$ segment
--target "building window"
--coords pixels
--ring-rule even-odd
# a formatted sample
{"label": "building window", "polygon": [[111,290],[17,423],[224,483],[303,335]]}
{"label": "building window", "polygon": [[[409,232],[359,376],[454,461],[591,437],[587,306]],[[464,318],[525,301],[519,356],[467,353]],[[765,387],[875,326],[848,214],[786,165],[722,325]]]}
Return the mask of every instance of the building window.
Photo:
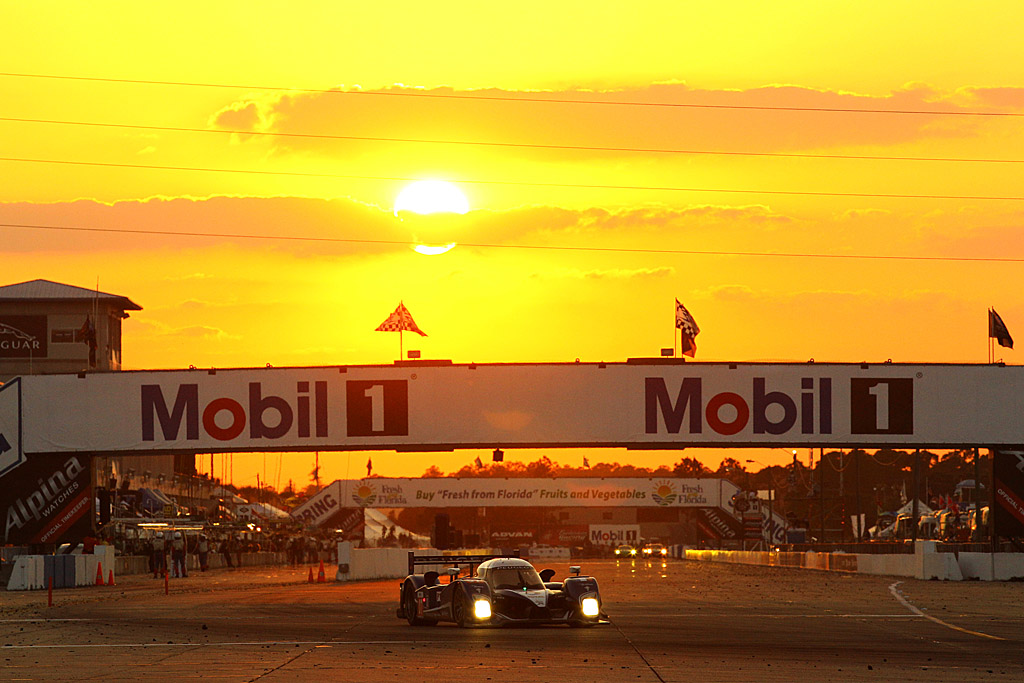
{"label": "building window", "polygon": [[75,343],[79,341],[76,337],[76,330],[70,329],[55,329],[51,331],[51,343]]}

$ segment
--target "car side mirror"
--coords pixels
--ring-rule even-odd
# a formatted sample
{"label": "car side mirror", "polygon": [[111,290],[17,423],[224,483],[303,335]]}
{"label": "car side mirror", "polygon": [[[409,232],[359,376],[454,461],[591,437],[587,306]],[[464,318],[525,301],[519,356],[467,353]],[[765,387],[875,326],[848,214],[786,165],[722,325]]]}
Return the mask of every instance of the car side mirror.
{"label": "car side mirror", "polygon": [[581,567],[577,565],[572,565],[574,566],[570,566],[570,573],[574,575],[574,576],[578,576],[579,575],[581,571]]}
{"label": "car side mirror", "polygon": [[539,574],[542,581],[546,583],[550,581],[554,576],[556,572],[552,569],[543,569]]}
{"label": "car side mirror", "polygon": [[452,567],[445,570],[445,574],[449,576],[449,583],[453,582],[456,577],[461,573],[461,569],[457,567]]}

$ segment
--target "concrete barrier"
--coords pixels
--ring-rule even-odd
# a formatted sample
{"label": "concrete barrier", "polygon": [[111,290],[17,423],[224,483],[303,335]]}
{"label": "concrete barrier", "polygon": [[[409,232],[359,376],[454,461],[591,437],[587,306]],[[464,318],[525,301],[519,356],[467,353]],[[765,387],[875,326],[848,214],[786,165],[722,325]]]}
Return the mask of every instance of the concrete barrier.
{"label": "concrete barrier", "polygon": [[[408,575],[408,548],[354,548],[350,542],[338,542],[338,562],[335,580],[340,581],[397,578],[403,578]],[[417,556],[437,555],[456,556],[499,554],[495,549],[486,548],[451,550],[443,551],[433,548],[412,549]],[[451,565],[443,563],[436,565],[421,565],[417,567],[417,572],[440,571]]]}
{"label": "concrete barrier", "polygon": [[565,547],[543,546],[545,547],[529,547],[525,549],[526,556],[532,559],[562,559],[567,560],[571,557],[569,548]]}
{"label": "concrete barrier", "polygon": [[[97,570],[102,566],[102,581],[107,584],[113,569],[115,582],[118,575],[149,573],[149,558],[141,556],[116,557],[114,546],[97,546],[95,554],[49,555],[20,555],[15,558],[13,569],[7,583],[7,590],[36,590],[46,588],[48,579],[52,576],[54,580],[54,588],[69,588],[95,585]],[[258,553],[241,553],[242,567],[287,564],[286,553],[256,552]],[[210,553],[209,568],[227,568],[223,555]],[[194,554],[186,556],[188,571],[199,571],[198,556]],[[233,561],[237,561],[237,554],[232,554]],[[168,568],[170,568],[170,559],[168,554]]]}
{"label": "concrete barrier", "polygon": [[958,562],[964,578],[988,581],[996,580],[1001,581],[1024,579],[1024,554],[1008,553],[997,553],[963,552],[958,555]]}
{"label": "concrete barrier", "polygon": [[[913,554],[856,554],[813,552],[765,552],[710,550],[685,550],[685,560],[724,562],[768,566],[790,567],[828,571],[842,571],[878,575],[903,576],[926,580],[931,579],[960,581],[967,577],[991,580],[992,574],[990,558],[987,573],[983,559],[970,557],[977,554],[989,559],[986,553],[961,553],[959,559],[952,553],[937,552],[935,541],[918,541]],[[997,555],[995,580],[1005,580],[1024,575],[1024,555],[1002,553]]]}

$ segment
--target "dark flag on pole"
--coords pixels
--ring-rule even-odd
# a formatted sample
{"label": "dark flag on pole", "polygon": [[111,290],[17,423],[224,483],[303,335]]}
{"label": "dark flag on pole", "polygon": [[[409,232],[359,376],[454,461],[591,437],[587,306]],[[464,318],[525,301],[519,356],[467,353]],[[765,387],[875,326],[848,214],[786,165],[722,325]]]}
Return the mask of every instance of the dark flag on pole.
{"label": "dark flag on pole", "polygon": [[97,347],[97,338],[95,326],[88,315],[86,319],[76,336],[77,341],[87,344],[89,348],[89,367],[96,367],[97,363],[96,355]]}
{"label": "dark flag on pole", "polygon": [[995,339],[1000,346],[1006,347],[1012,349],[1013,347],[1013,340],[1006,326],[1001,318],[994,308],[989,308],[989,337]]}
{"label": "dark flag on pole", "polygon": [[681,342],[681,352],[691,357],[695,357],[696,349],[695,337],[699,334],[700,330],[692,316],[677,298],[676,300],[675,317],[675,327],[680,330]]}
{"label": "dark flag on pole", "polygon": [[395,310],[387,319],[376,328],[376,331],[411,331],[417,333],[422,336],[428,336],[417,325],[403,303],[400,302],[399,306]]}

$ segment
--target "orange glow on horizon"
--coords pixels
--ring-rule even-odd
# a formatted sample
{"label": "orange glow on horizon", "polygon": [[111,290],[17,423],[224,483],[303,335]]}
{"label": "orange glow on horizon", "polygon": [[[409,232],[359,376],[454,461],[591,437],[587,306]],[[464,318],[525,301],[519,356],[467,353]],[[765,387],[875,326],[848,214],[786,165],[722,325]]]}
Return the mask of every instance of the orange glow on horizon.
{"label": "orange glow on horizon", "polygon": [[[1012,286],[1024,257],[1024,46],[1005,27],[1024,25],[1024,5],[1009,2],[935,10],[934,3],[864,3],[815,9],[748,2],[708,6],[656,1],[644,12],[530,2],[516,15],[476,5],[444,12],[413,2],[390,8],[319,3],[254,13],[234,4],[186,3],[170,14],[140,3],[114,2],[103,14],[75,5],[53,14],[27,2],[6,8],[4,56],[0,220],[5,284],[43,278],[127,295],[144,308],[123,323],[125,369],[388,363],[398,346],[373,329],[402,300],[429,335],[420,341],[423,357],[468,362],[618,361],[673,346],[674,298],[682,301],[701,327],[696,361],[985,362],[988,307],[995,306],[1013,334],[1024,328],[1024,295]],[[374,454],[375,472],[417,477],[425,468],[407,455]],[[605,452],[588,458],[672,465],[680,453]],[[305,454],[284,455],[284,478],[307,479]],[[447,472],[476,457],[463,452],[435,456]],[[332,479],[345,476],[346,453],[325,458]],[[729,452],[700,455],[713,468]],[[998,358],[1017,364],[1013,350],[999,348]],[[571,462],[576,452],[549,455]]]}

